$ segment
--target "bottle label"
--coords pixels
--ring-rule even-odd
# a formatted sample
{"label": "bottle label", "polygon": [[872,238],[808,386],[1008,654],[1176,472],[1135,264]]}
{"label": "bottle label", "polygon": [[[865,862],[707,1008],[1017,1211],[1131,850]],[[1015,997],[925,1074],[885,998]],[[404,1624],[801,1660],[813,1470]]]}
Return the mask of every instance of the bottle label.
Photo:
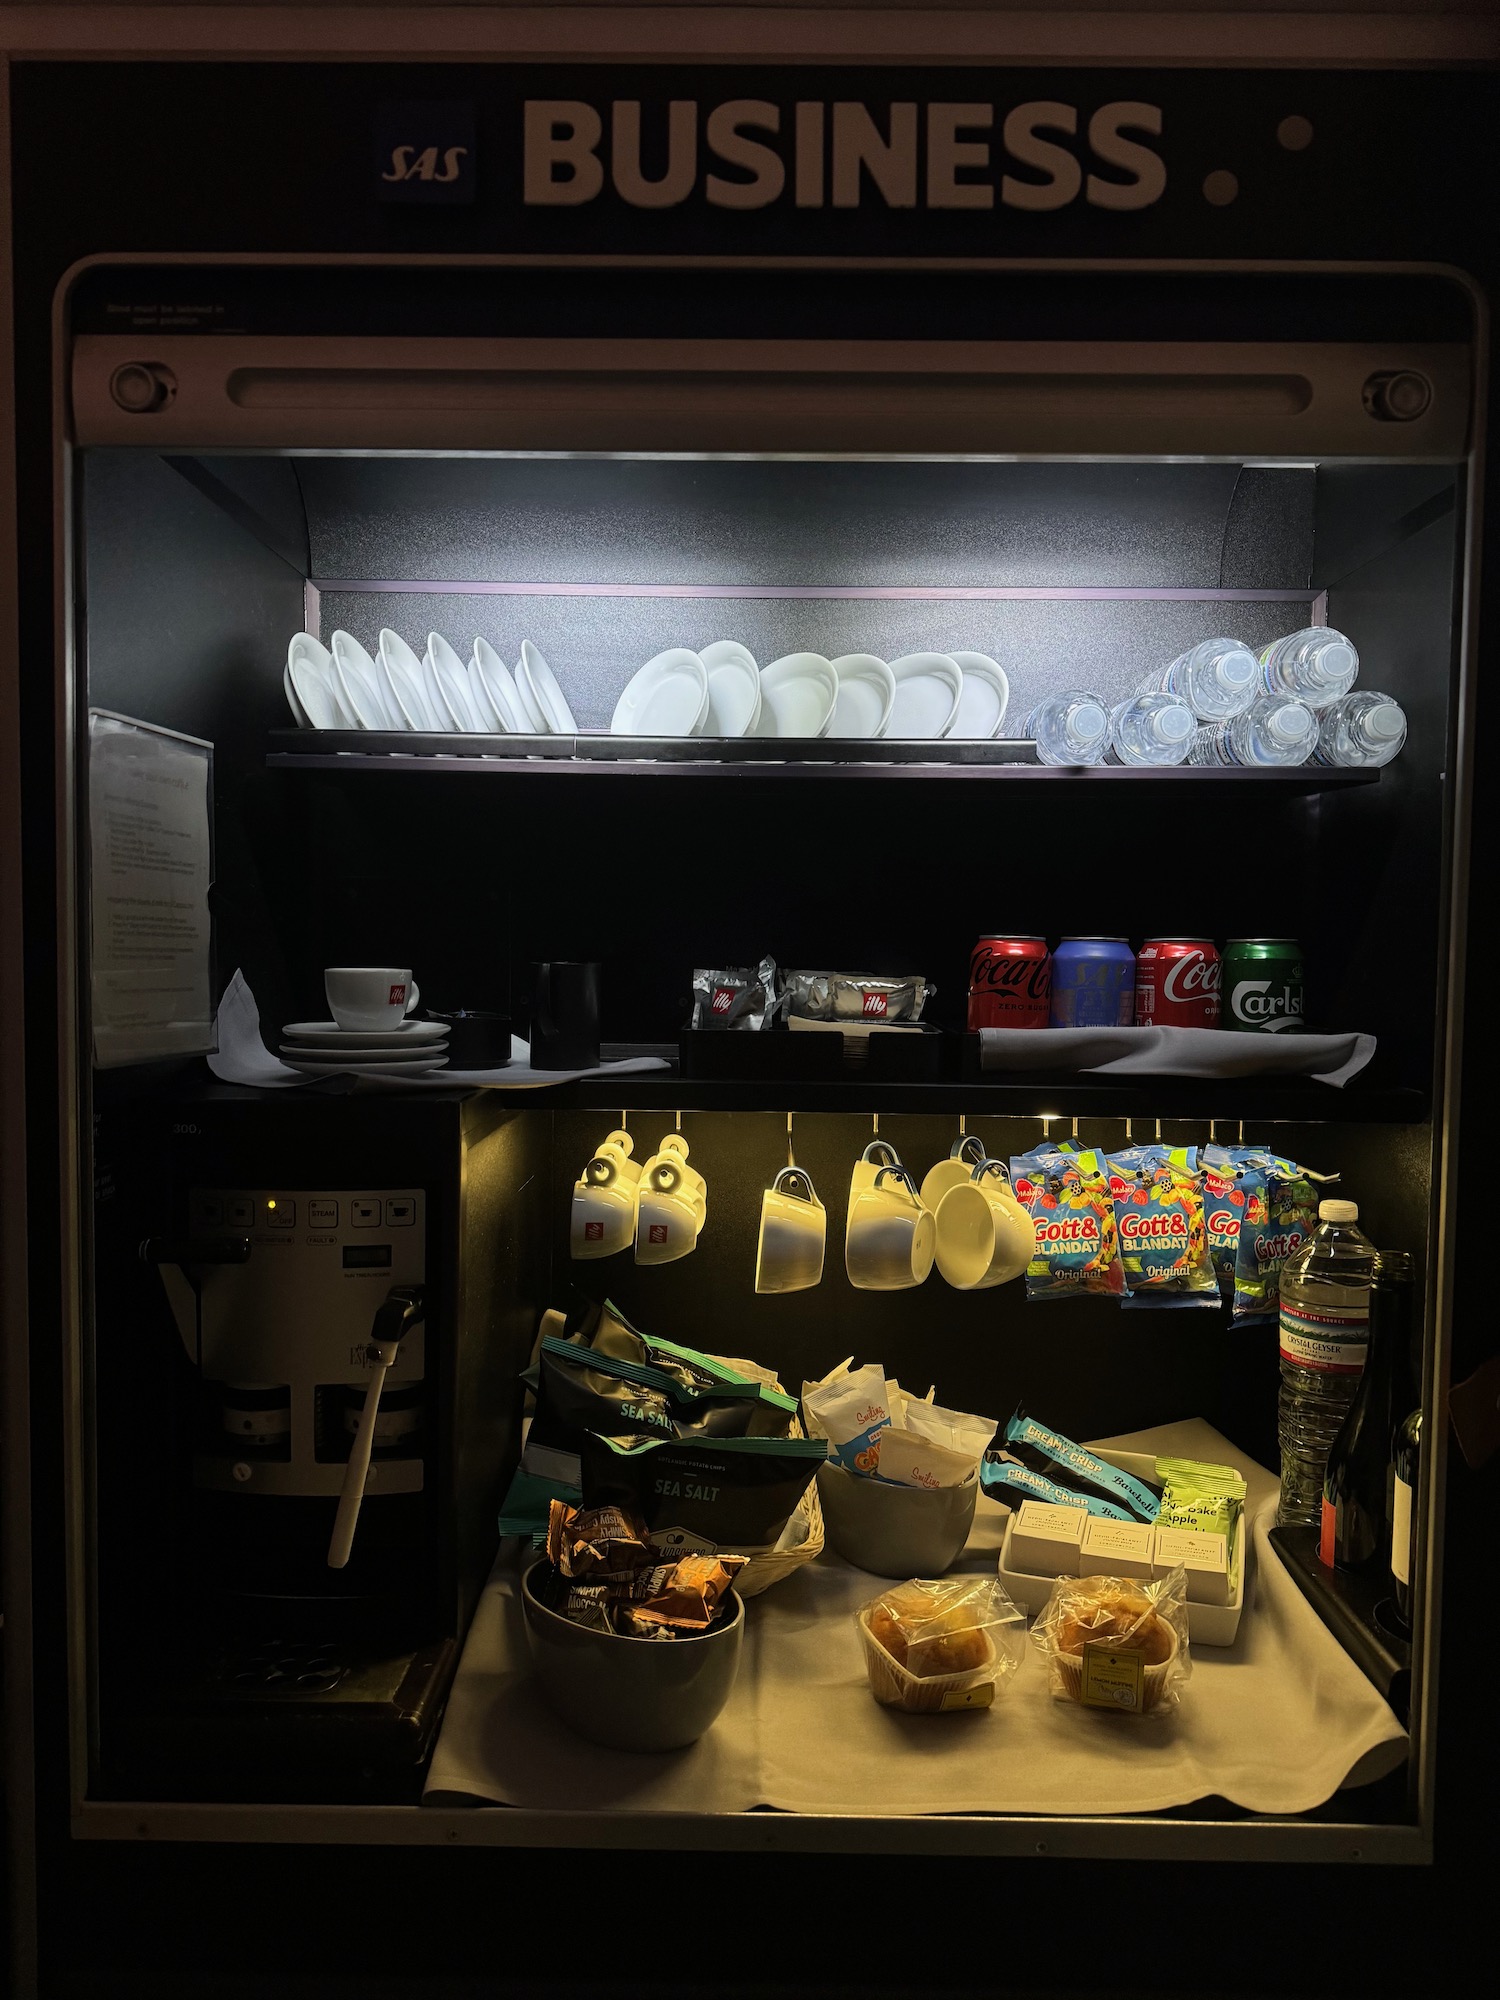
{"label": "bottle label", "polygon": [[1336,1565],[1336,1550],[1337,1510],[1335,1503],[1325,1496],[1321,1504],[1319,1560],[1330,1569]]}
{"label": "bottle label", "polygon": [[1294,1305],[1283,1298],[1280,1305],[1280,1357],[1297,1365],[1333,1375],[1357,1377],[1364,1369],[1368,1337],[1368,1311],[1314,1310],[1299,1303]]}
{"label": "bottle label", "polygon": [[1391,1565],[1393,1577],[1400,1583],[1410,1586],[1410,1564],[1412,1492],[1410,1485],[1398,1476],[1394,1482],[1392,1516],[1392,1544]]}

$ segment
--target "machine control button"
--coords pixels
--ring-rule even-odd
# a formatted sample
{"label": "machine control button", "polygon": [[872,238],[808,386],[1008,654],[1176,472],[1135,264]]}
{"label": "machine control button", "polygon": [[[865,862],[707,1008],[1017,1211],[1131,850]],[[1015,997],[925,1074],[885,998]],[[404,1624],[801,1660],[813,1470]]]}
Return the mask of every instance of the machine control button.
{"label": "machine control button", "polygon": [[336,1200],[324,1199],[309,1200],[308,1211],[308,1222],[310,1227],[318,1229],[330,1229],[337,1228],[339,1223],[339,1204]]}
{"label": "machine control button", "polygon": [[232,1475],[236,1482],[243,1483],[249,1482],[253,1476],[253,1469],[248,1463],[241,1461],[235,1463],[232,1468]]}
{"label": "machine control button", "polygon": [[117,367],[110,380],[110,393],[117,406],[126,413],[141,415],[155,413],[167,407],[175,398],[177,382],[171,369],[160,363],[132,362]]}
{"label": "machine control button", "polygon": [[385,1217],[387,1226],[412,1226],[415,1218],[415,1201],[410,1198],[388,1198],[385,1203]]}
{"label": "machine control button", "polygon": [[217,1195],[200,1195],[194,1200],[193,1209],[195,1227],[205,1229],[218,1229],[224,1227],[224,1203],[222,1197]]}
{"label": "machine control button", "polygon": [[355,1228],[371,1228],[380,1226],[382,1205],[379,1199],[363,1198],[356,1198],[351,1201],[351,1221]]}
{"label": "machine control button", "polygon": [[244,1229],[253,1228],[256,1223],[256,1205],[253,1198],[245,1197],[230,1198],[227,1207],[226,1219],[229,1226]]}
{"label": "machine control button", "polygon": [[295,1228],[297,1213],[295,1200],[280,1196],[266,1198],[264,1220],[266,1227],[279,1230]]}
{"label": "machine control button", "polygon": [[1433,389],[1429,378],[1414,370],[1404,369],[1375,374],[1367,379],[1362,394],[1367,413],[1378,420],[1390,422],[1411,422],[1424,415],[1433,401]]}

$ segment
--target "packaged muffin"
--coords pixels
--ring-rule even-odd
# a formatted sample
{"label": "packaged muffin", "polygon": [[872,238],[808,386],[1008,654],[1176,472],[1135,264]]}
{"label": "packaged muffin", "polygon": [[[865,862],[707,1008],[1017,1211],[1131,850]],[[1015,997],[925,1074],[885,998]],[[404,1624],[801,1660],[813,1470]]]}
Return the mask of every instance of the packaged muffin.
{"label": "packaged muffin", "polygon": [[1177,1705],[1181,1687],[1190,1674],[1185,1570],[1181,1566],[1151,1583],[1103,1576],[1059,1578],[1032,1629],[1031,1639],[1048,1658],[1053,1695],[1085,1706],[1132,1714],[1164,1713]]}
{"label": "packaged muffin", "polygon": [[872,1694],[877,1701],[915,1714],[990,1707],[997,1688],[1020,1664],[1025,1627],[1024,1617],[994,1578],[952,1577],[935,1581],[913,1580],[887,1588],[859,1609],[856,1618]]}

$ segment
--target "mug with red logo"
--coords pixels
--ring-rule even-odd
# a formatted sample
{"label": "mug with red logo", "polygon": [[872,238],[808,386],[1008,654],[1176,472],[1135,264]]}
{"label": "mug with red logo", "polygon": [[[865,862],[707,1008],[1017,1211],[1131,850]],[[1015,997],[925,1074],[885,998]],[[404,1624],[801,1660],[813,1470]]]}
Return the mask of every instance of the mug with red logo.
{"label": "mug with red logo", "polygon": [[570,1222],[570,1250],[574,1260],[590,1260],[618,1254],[630,1246],[635,1233],[641,1165],[632,1158],[633,1142],[629,1133],[623,1129],[610,1132],[584,1167],[582,1176],[574,1183]]}
{"label": "mug with red logo", "polygon": [[678,1132],[665,1134],[655,1155],[642,1167],[638,1191],[635,1236],[635,1262],[646,1266],[675,1261],[693,1251],[706,1219],[706,1181],[688,1162],[688,1141]]}
{"label": "mug with red logo", "polygon": [[325,994],[332,1016],[341,1030],[382,1031],[400,1028],[419,1000],[419,989],[409,968],[345,967],[325,969]]}

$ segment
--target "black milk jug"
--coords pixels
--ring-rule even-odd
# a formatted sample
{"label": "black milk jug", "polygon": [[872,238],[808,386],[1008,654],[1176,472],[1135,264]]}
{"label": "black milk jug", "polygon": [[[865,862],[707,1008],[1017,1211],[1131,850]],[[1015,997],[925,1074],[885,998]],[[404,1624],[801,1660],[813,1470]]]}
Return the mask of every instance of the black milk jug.
{"label": "black milk jug", "polygon": [[541,1069],[588,1069],[599,1063],[599,965],[595,962],[543,962],[534,966],[530,1045],[532,1066]]}

